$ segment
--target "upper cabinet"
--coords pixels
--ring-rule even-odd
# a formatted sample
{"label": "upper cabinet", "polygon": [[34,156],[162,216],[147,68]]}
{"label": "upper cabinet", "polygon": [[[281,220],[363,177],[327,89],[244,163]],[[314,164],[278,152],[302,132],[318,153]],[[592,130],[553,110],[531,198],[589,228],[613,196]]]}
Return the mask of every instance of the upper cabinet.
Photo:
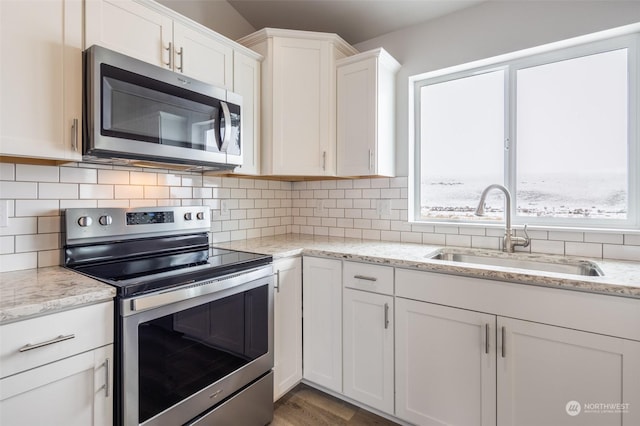
{"label": "upper cabinet", "polygon": [[81,68],[82,60],[82,2],[78,0],[53,0],[47,1],[26,0],[22,1],[0,1],[0,155],[68,161],[76,161],[81,158],[80,141],[82,78]]}
{"label": "upper cabinet", "polygon": [[401,65],[383,49],[379,48],[337,61],[337,176],[395,176],[395,76]]}
{"label": "upper cabinet", "polygon": [[336,176],[336,84],[335,69],[336,61],[356,53],[356,50],[335,34],[288,30],[280,30],[267,28],[241,39],[240,43],[262,54],[265,58],[262,64],[262,122],[261,126],[262,154],[262,174],[288,176]]}
{"label": "upper cabinet", "polygon": [[233,89],[233,49],[229,40],[218,34],[180,16],[153,2],[138,2],[130,0],[87,0],[85,8],[85,47],[96,44],[155,65],[181,73],[210,84],[231,90]]}
{"label": "upper cabinet", "polygon": [[235,173],[250,175],[260,175],[260,120],[261,116],[260,112],[260,69],[261,61],[254,56],[250,56],[244,53],[234,52],[233,80],[233,91],[242,96],[243,100],[242,119],[241,123],[242,127],[241,132],[244,149],[243,156],[243,164],[239,167],[235,169]]}

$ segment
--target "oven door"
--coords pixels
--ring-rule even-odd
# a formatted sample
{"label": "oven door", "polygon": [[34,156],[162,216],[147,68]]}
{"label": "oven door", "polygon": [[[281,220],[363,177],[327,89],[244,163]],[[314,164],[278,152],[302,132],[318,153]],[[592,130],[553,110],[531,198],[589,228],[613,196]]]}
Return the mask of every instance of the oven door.
{"label": "oven door", "polygon": [[[268,372],[273,368],[273,278],[269,276],[206,294],[151,309],[143,307],[142,312],[136,313],[131,308],[136,306],[132,299],[123,301],[121,363],[121,393],[123,425],[174,425],[183,424],[214,407]],[[237,275],[231,281],[242,280]]]}

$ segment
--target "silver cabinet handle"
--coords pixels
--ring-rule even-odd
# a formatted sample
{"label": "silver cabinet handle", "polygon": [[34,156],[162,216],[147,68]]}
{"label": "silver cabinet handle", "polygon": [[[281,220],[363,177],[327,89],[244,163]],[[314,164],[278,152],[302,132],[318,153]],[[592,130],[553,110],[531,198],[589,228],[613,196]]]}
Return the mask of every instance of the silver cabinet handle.
{"label": "silver cabinet handle", "polygon": [[180,47],[179,51],[176,52],[176,53],[180,58],[180,65],[176,67],[179,72],[184,73],[184,64],[183,66],[184,60],[184,56],[183,47]]}
{"label": "silver cabinet handle", "polygon": [[78,151],[78,119],[74,118],[72,123],[71,132],[71,136],[72,148],[74,151]]}
{"label": "silver cabinet handle", "polygon": [[384,308],[384,323],[385,329],[388,329],[389,323],[389,304],[387,303],[385,303]]}
{"label": "silver cabinet handle", "polygon": [[506,357],[506,327],[502,325],[501,330],[502,342],[501,353],[501,357],[504,358]]}
{"label": "silver cabinet handle", "polygon": [[322,157],[323,159],[323,167],[322,165],[323,170],[326,170],[326,151],[323,151]]}
{"label": "silver cabinet handle", "polygon": [[110,362],[109,358],[106,358],[103,364],[103,365],[105,369],[105,383],[103,387],[104,387],[105,391],[105,398],[108,398],[110,394],[109,390],[110,386]]}
{"label": "silver cabinet handle", "polygon": [[276,281],[275,288],[278,293],[280,292],[280,270],[277,270],[275,276],[276,274]]}
{"label": "silver cabinet handle", "polygon": [[168,47],[163,47],[163,49],[168,51],[168,62],[163,63],[170,69],[172,69],[172,59],[173,55],[172,50],[172,42],[169,42]]}
{"label": "silver cabinet handle", "polygon": [[356,279],[358,279],[375,282],[377,281],[377,278],[375,277],[360,275],[354,275],[355,280]]}
{"label": "silver cabinet handle", "polygon": [[61,342],[75,338],[75,334],[71,334],[69,335],[61,335],[49,340],[40,343],[32,344],[27,344],[20,348],[18,352],[24,352],[57,343]]}
{"label": "silver cabinet handle", "polygon": [[486,324],[485,325],[485,353],[488,354],[489,354],[490,346],[489,340],[490,336],[489,325],[488,323]]}
{"label": "silver cabinet handle", "polygon": [[373,153],[371,149],[368,150],[369,160],[369,171],[371,171],[373,167]]}

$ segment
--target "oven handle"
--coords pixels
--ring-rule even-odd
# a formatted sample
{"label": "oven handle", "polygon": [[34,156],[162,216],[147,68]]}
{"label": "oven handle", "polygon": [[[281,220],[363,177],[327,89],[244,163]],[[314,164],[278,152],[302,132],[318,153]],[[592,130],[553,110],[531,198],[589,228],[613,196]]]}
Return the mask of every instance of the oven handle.
{"label": "oven handle", "polygon": [[[204,295],[221,291],[226,289],[231,288],[256,280],[273,276],[272,265],[256,268],[238,273],[209,280],[205,280],[197,282],[193,280],[183,283],[177,288],[167,291],[130,299],[130,303],[129,308],[132,314],[163,306]],[[122,312],[126,316],[128,312]]]}

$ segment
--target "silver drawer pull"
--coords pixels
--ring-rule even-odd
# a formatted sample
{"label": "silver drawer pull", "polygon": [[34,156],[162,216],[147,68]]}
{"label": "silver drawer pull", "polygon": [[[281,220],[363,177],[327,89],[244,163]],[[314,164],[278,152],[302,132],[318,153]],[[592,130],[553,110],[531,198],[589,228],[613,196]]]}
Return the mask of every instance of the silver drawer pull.
{"label": "silver drawer pull", "polygon": [[362,275],[354,275],[355,280],[356,279],[360,279],[363,280],[370,281],[374,282],[377,281],[377,278],[375,277],[366,276]]}
{"label": "silver drawer pull", "polygon": [[35,344],[27,344],[18,350],[19,352],[23,352],[43,347],[49,345],[72,339],[75,338],[75,334],[66,335],[66,336],[62,335],[47,341]]}

